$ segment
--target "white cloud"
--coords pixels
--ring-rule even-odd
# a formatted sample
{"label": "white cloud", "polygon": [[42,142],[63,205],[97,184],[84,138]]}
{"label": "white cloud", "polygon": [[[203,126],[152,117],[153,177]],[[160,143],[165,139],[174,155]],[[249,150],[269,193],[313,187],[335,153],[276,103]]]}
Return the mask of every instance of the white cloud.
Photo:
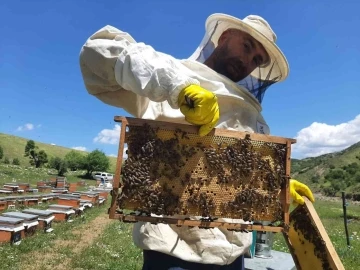
{"label": "white cloud", "polygon": [[92,140],[95,142],[106,144],[118,144],[119,140],[120,132],[121,128],[120,125],[116,124],[113,129],[104,129],[98,133],[98,135]]}
{"label": "white cloud", "polygon": [[17,129],[17,131],[23,131],[32,130],[34,129],[34,125],[30,123],[28,123],[22,126],[19,126]]}
{"label": "white cloud", "polygon": [[297,158],[312,157],[318,156],[324,154],[340,151],[360,141],[360,114],[353,119],[347,122],[336,125],[330,125],[323,123],[314,122],[309,126],[300,130],[296,137],[297,141],[292,148],[292,156]]}
{"label": "white cloud", "polygon": [[82,151],[86,151],[87,150],[86,147],[80,146],[75,146],[77,147],[72,147],[72,149]]}
{"label": "white cloud", "polygon": [[51,143],[52,147],[53,146],[57,145],[55,143]]}
{"label": "white cloud", "polygon": [[117,157],[117,155],[115,154],[111,154],[108,156],[113,157]]}

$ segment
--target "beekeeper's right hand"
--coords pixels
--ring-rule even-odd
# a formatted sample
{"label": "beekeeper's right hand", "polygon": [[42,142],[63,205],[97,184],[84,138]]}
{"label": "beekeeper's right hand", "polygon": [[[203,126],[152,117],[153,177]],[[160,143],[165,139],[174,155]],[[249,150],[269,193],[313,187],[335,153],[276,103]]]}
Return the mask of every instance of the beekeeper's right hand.
{"label": "beekeeper's right hand", "polygon": [[190,85],[182,90],[179,95],[178,99],[178,103],[181,111],[184,115],[186,121],[192,124],[200,126],[199,133],[200,136],[205,136],[214,128],[217,123],[219,119],[219,108],[217,98],[215,94],[197,85]]}

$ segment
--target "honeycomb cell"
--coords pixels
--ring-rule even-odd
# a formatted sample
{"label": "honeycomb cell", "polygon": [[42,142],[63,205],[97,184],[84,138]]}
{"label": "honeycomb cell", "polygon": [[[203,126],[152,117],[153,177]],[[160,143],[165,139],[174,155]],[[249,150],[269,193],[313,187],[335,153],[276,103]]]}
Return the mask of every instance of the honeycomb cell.
{"label": "honeycomb cell", "polygon": [[284,215],[279,196],[286,180],[286,144],[252,140],[232,138],[223,136],[212,136],[200,137],[195,134],[185,132],[181,130],[169,130],[161,128],[153,128],[149,125],[137,126],[130,125],[126,134],[127,150],[128,157],[124,163],[122,170],[122,193],[118,198],[118,208],[123,209],[136,210],[146,213],[151,213],[171,216],[175,214],[194,216],[231,218],[238,219],[271,221],[282,220]]}

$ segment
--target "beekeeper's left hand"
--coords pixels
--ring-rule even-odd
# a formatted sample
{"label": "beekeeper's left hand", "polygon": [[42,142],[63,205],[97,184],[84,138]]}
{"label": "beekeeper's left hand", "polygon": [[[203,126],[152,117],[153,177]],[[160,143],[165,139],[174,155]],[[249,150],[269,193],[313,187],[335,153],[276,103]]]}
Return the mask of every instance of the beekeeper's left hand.
{"label": "beekeeper's left hand", "polygon": [[313,195],[310,189],[307,185],[303,184],[298,181],[294,179],[290,179],[290,195],[293,199],[295,203],[297,203],[301,205],[303,205],[305,201],[304,200],[303,196],[307,197],[311,202],[314,202],[315,200]]}
{"label": "beekeeper's left hand", "polygon": [[199,133],[200,136],[204,136],[208,134],[215,126],[219,119],[219,107],[216,95],[213,93],[197,85],[190,85],[182,90],[179,95],[178,100],[180,110],[184,115],[187,122],[200,126]]}

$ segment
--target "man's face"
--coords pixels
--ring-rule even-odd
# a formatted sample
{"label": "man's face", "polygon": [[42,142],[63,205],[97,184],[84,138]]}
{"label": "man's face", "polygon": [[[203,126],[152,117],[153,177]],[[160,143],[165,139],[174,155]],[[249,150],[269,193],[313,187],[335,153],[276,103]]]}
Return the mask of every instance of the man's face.
{"label": "man's face", "polygon": [[233,81],[237,82],[247,77],[253,70],[261,65],[266,63],[270,60],[269,56],[263,46],[256,40],[253,37],[246,33],[236,29],[229,29],[220,36],[217,48],[213,51],[213,61],[212,68],[217,72],[227,77]]}

